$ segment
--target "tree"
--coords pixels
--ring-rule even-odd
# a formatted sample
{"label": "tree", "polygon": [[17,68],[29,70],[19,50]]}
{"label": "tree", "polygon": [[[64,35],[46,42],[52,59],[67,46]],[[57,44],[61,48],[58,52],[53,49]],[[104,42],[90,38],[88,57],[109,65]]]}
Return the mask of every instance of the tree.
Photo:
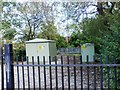
{"label": "tree", "polygon": [[8,43],[10,40],[10,43],[12,39],[13,40],[16,34],[16,30],[13,28],[11,28],[11,25],[9,21],[3,20],[2,23],[2,30],[1,31],[3,35],[2,38],[5,38],[3,39],[7,40]]}
{"label": "tree", "polygon": [[[48,22],[54,22],[54,16],[53,11],[54,13],[53,7],[55,7],[55,5],[53,2],[52,4],[48,3],[41,2],[37,3],[39,2],[35,2],[19,3],[14,3],[7,2],[3,3],[3,17],[6,20],[10,20],[11,25],[16,28],[18,39],[21,38],[19,39],[25,40],[29,40],[34,38],[37,37],[38,33],[38,32],[42,32],[42,29],[41,29],[45,24],[46,26]],[[8,8],[6,9],[4,9],[4,8]]]}
{"label": "tree", "polygon": [[[116,63],[120,63],[120,54],[119,56],[120,48],[119,50],[120,44],[119,46],[120,38],[120,23],[119,25],[120,19],[119,20],[120,16],[120,13],[118,8],[120,8],[116,6],[119,2],[117,3],[112,3],[110,7],[104,8],[103,9],[104,4],[106,5],[106,3],[102,3],[100,3],[100,6],[102,10],[99,11],[98,16],[97,14],[95,18],[89,18],[85,19],[82,23],[82,27],[84,35],[85,35],[99,47],[100,48],[97,48],[99,52],[103,57],[104,59],[103,58],[103,63],[106,63],[106,56],[109,56],[109,63],[114,63],[113,60],[113,56],[117,57],[116,58]],[[114,77],[112,73],[115,71],[111,68],[110,70],[111,74],[110,75],[111,79],[111,83],[110,83],[112,88],[114,88],[113,84],[114,82],[114,80],[112,78]],[[120,88],[119,81],[120,78],[118,76],[117,83],[118,81],[117,85],[118,83],[118,88]],[[118,73],[120,73],[120,69],[118,67],[117,72]],[[107,72],[106,68],[104,68],[104,72]],[[106,73],[104,73],[104,76],[107,77]]]}
{"label": "tree", "polygon": [[38,38],[44,38],[50,40],[55,40],[57,38],[58,32],[57,34],[57,29],[53,22],[48,21],[46,24],[42,24],[42,29],[41,27],[42,31],[43,32],[40,32],[38,36],[40,37]]}
{"label": "tree", "polygon": [[65,41],[63,36],[60,36],[58,32],[57,33],[57,29],[53,22],[49,22],[49,21],[45,24],[47,25],[42,25],[42,33],[41,31],[38,35],[39,38],[44,38],[50,40],[55,40],[56,42],[56,44],[57,48],[66,47],[66,43],[67,44]]}
{"label": "tree", "polygon": [[71,35],[69,42],[71,46],[76,47],[80,47],[82,43],[83,44],[85,43],[88,42],[87,37],[86,39],[86,35],[85,37],[80,31],[74,31]]}
{"label": "tree", "polygon": [[56,45],[58,49],[61,48],[69,47],[68,46],[68,44],[65,40],[63,36],[59,35],[57,35],[57,37],[55,41],[56,41]]}

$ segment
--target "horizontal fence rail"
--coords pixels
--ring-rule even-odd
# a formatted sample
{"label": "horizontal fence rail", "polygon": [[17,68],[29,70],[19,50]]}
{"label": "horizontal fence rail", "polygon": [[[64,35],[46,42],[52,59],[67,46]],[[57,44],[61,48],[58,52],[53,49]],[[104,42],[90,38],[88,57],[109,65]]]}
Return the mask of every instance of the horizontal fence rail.
{"label": "horizontal fence rail", "polygon": [[87,66],[92,67],[101,67],[99,66],[106,67],[114,67],[115,66],[120,67],[120,64],[56,64],[58,65],[54,64],[14,64],[12,65],[17,66],[24,67],[22,66],[28,67],[39,66],[43,66],[41,67],[45,66],[58,67],[62,67],[60,66],[67,67],[67,66],[70,67],[89,67]]}

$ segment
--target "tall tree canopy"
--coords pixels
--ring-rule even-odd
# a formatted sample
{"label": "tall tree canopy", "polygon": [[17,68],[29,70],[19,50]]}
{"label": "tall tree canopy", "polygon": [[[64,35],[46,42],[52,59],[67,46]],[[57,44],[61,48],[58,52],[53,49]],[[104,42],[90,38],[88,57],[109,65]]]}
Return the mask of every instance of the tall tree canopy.
{"label": "tall tree canopy", "polygon": [[[17,33],[17,37],[21,38],[20,39],[27,40],[34,39],[32,38],[38,37],[38,33],[42,32],[42,28],[46,26],[45,25],[49,24],[49,22],[55,23],[54,22],[54,7],[55,3],[50,3],[52,4],[41,2],[32,2],[22,3],[18,3],[4,2],[3,5],[3,20],[6,21],[7,21],[6,24],[7,24],[8,21],[10,23],[10,27],[14,27],[16,29]],[[4,32],[6,32],[8,31],[4,29]],[[3,28],[5,25],[4,23],[4,25]]]}

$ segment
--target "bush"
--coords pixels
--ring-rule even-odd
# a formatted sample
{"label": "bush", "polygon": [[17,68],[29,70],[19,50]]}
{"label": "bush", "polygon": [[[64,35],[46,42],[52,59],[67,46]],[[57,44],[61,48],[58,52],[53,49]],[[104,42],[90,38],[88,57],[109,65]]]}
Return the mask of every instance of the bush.
{"label": "bush", "polygon": [[18,59],[18,61],[23,61],[21,60],[25,61],[26,59],[26,52],[25,47],[23,43],[21,43],[14,45],[14,49],[13,47],[14,53],[14,60]]}

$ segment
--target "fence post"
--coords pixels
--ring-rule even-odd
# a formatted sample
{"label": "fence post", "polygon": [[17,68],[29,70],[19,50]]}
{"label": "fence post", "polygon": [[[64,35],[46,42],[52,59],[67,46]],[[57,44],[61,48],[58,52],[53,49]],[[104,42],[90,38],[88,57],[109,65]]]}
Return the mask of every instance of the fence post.
{"label": "fence post", "polygon": [[0,47],[0,58],[1,62],[0,60],[1,64],[1,90],[5,89],[4,88],[4,67],[3,63],[4,65],[3,58],[3,50],[1,46]]}
{"label": "fence post", "polygon": [[12,62],[13,64],[13,55],[12,44],[6,44],[4,45],[5,55],[6,69],[6,89],[9,90],[9,89],[12,90],[14,89],[14,72]]}

